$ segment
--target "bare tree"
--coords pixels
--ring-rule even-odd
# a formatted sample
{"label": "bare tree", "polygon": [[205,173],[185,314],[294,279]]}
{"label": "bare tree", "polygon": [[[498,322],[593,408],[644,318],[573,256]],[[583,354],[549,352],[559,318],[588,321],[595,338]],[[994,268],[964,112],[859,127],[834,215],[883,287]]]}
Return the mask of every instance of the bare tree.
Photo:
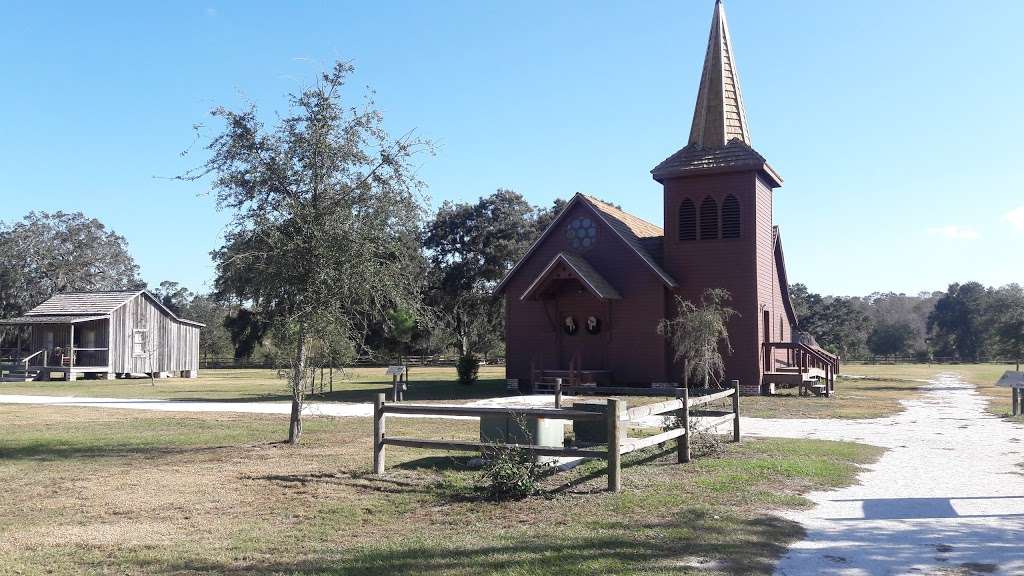
{"label": "bare tree", "polygon": [[685,376],[708,387],[713,386],[720,388],[724,373],[724,362],[721,350],[723,346],[727,354],[732,353],[727,327],[728,321],[738,313],[725,305],[731,298],[729,292],[723,289],[709,289],[703,293],[699,306],[680,297],[676,297],[676,315],[671,319],[661,319],[657,332],[669,340],[675,353],[675,362],[684,361]]}

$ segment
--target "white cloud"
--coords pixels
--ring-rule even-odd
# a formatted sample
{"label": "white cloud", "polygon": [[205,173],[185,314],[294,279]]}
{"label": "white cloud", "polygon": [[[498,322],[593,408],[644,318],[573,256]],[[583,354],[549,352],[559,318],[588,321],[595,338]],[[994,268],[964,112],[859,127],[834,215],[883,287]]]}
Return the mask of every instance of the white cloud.
{"label": "white cloud", "polygon": [[946,226],[930,228],[928,231],[930,235],[937,236],[952,240],[977,240],[980,236],[977,230],[967,227],[962,227],[955,225],[948,225]]}
{"label": "white cloud", "polygon": [[1024,206],[1020,207],[1007,213],[1005,218],[1018,230],[1024,231]]}
{"label": "white cloud", "polygon": [[212,7],[207,7],[205,10],[206,15],[209,17],[215,17],[218,15],[218,11],[216,8]]}

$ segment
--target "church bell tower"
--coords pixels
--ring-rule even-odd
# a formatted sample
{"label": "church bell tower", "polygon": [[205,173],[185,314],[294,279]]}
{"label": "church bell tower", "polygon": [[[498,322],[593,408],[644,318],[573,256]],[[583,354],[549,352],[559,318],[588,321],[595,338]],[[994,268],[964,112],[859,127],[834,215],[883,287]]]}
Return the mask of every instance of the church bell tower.
{"label": "church bell tower", "polygon": [[773,190],[782,185],[782,179],[752,147],[730,33],[722,0],[716,0],[705,58],[687,145],[651,170],[654,179],[663,185],[665,235],[663,249],[665,269],[680,283],[674,294],[697,303],[706,289],[724,288],[731,294],[731,306],[740,314],[728,325],[733,353],[726,356],[726,379],[739,379],[745,390],[751,391],[760,387],[765,368],[761,345],[767,341],[782,341],[790,337],[775,269],[775,235],[772,210]]}

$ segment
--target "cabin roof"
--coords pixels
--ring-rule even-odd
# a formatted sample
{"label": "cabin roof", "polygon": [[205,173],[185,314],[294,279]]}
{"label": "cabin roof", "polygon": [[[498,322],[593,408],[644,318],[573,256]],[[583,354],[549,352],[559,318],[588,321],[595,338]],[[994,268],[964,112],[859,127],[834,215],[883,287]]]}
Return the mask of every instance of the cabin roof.
{"label": "cabin roof", "polygon": [[780,286],[784,307],[791,323],[795,327],[798,323],[798,318],[796,314],[789,286],[784,254],[779,226],[773,226],[773,239],[775,264],[778,271],[778,279]]}
{"label": "cabin roof", "polygon": [[54,295],[19,318],[6,321],[5,324],[73,323],[105,317],[136,297],[143,295],[147,297],[169,316],[178,322],[202,327],[204,324],[190,320],[180,318],[162,304],[161,301],[144,290],[126,291],[68,292]]}
{"label": "cabin roof", "polygon": [[26,316],[47,315],[78,315],[85,314],[102,315],[109,314],[138,295],[143,291],[105,291],[103,292],[73,292],[57,294],[51,297],[25,314]]}
{"label": "cabin roof", "polygon": [[29,316],[28,315],[19,317],[0,320],[0,325],[19,325],[42,324],[72,324],[104,319],[108,316],[102,315],[49,315],[37,314]]}

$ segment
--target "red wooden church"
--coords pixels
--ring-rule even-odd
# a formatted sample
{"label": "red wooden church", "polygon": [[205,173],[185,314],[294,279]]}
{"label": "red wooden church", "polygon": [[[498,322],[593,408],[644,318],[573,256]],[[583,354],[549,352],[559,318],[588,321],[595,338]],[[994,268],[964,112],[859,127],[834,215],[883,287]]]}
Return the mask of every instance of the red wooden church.
{"label": "red wooden church", "polygon": [[780,233],[773,223],[773,191],[783,180],[752,146],[723,5],[717,0],[688,144],[652,169],[653,178],[663,186],[664,229],[587,195],[577,194],[496,289],[504,299],[506,318],[507,376],[525,388],[546,376],[568,375],[570,368],[588,378],[626,385],[680,382],[681,367],[674,365],[672,349],[655,329],[660,319],[673,316],[675,294],[696,302],[708,288],[724,288],[732,294],[731,306],[740,313],[728,326],[734,353],[726,358],[726,378],[739,380],[745,393],[761,393],[774,384],[809,384],[811,377],[825,380],[816,391],[826,391],[839,361],[819,348],[794,341],[795,313],[790,299]]}

